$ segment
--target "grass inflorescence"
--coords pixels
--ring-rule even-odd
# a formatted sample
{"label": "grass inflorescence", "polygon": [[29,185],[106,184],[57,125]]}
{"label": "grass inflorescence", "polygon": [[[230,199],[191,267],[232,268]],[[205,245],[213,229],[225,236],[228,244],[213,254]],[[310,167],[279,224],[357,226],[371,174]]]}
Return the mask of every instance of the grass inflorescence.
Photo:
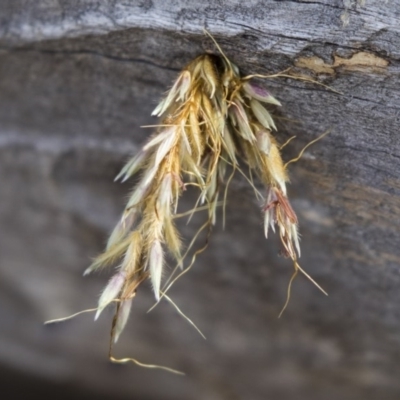
{"label": "grass inflorescence", "polygon": [[[188,250],[183,251],[180,235],[175,224],[179,199],[186,187],[192,184],[198,188],[199,198],[192,212],[204,209],[209,213],[201,229],[209,229],[216,222],[218,205],[225,205],[227,198],[227,187],[234,173],[238,171],[245,175],[239,164],[240,159],[251,171],[249,181],[262,203],[265,234],[267,238],[270,229],[279,234],[283,254],[292,260],[295,272],[289,284],[288,299],[292,280],[299,271],[303,273],[319,287],[299,265],[300,249],[297,217],[288,199],[286,186],[288,182],[287,165],[282,161],[281,150],[287,143],[280,145],[275,137],[276,127],[272,114],[273,109],[282,105],[268,91],[253,82],[251,78],[290,77],[286,72],[268,76],[241,76],[238,67],[230,61],[216,43],[221,55],[204,54],[197,57],[184,68],[165,97],[154,110],[152,115],[162,118],[155,132],[138,154],[123,167],[116,180],[125,181],[140,172],[140,179],[132,191],[121,219],[111,234],[104,252],[96,258],[85,274],[107,267],[117,265],[117,270],[100,296],[97,309],[96,319],[107,305],[113,302],[117,304],[111,332],[110,359],[116,362],[132,361],[144,365],[133,359],[115,359],[111,354],[112,343],[117,341],[127,322],[133,299],[140,284],[147,279],[151,280],[156,300],[167,299],[181,312],[166,293],[176,279],[190,268],[200,250],[195,253],[189,266],[183,266]],[[178,276],[163,283],[167,252],[183,270]],[[255,175],[264,186],[264,194],[256,189],[252,180]],[[195,243],[193,238],[188,249]]]}

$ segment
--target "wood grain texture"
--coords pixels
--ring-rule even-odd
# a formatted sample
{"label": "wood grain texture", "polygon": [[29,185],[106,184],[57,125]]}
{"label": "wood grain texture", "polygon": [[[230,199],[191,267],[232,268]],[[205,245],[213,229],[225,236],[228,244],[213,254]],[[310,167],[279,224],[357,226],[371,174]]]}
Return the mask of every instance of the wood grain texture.
{"label": "wood grain texture", "polygon": [[[71,388],[85,388],[88,394],[142,399],[229,399],[388,400],[400,398],[400,347],[400,231],[400,135],[400,2],[367,0],[364,6],[354,1],[242,1],[146,0],[142,1],[6,0],[0,6],[0,225],[0,313],[2,320],[0,359],[3,368],[19,370]],[[330,293],[327,299],[301,277],[295,283],[289,307],[282,319],[277,319],[291,272],[290,262],[277,256],[278,241],[263,239],[259,206],[244,179],[237,175],[231,188],[226,230],[217,225],[209,248],[199,259],[195,267],[170,294],[207,335],[205,343],[165,303],[146,316],[152,301],[151,287],[139,291],[131,319],[117,351],[120,356],[136,356],[144,362],[156,362],[187,371],[189,377],[181,378],[134,367],[111,368],[106,359],[110,314],[94,324],[88,316],[45,330],[40,322],[93,306],[107,276],[80,277],[91,258],[100,250],[120,212],[132,183],[118,185],[111,182],[128,155],[135,152],[151,132],[139,126],[156,122],[149,114],[181,68],[199,53],[217,51],[202,31],[205,26],[215,37],[223,49],[245,74],[278,72],[291,67],[297,75],[308,76],[337,90],[341,95],[314,84],[285,79],[262,82],[283,104],[278,116],[280,141],[298,135],[284,151],[286,161],[296,156],[303,146],[329,128],[331,133],[307,151],[302,160],[291,166],[289,195],[299,217],[302,236],[302,266]],[[350,19],[344,28],[341,18],[346,11]],[[193,228],[183,226],[185,236],[192,234]],[[196,194],[188,192],[188,204]]]}

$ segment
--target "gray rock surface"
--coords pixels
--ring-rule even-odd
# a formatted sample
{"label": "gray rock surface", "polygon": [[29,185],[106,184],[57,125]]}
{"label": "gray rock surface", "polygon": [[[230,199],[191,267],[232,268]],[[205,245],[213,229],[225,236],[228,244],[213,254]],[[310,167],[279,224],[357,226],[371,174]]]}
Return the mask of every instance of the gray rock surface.
{"label": "gray rock surface", "polygon": [[[0,288],[0,362],[6,392],[30,398],[46,390],[60,398],[119,398],[180,400],[265,399],[349,400],[400,399],[400,276],[399,272],[400,160],[399,112],[400,108],[400,3],[368,0],[364,6],[356,2],[336,0],[304,1],[85,0],[3,0],[0,5]],[[194,268],[170,291],[173,298],[207,335],[206,342],[165,303],[146,315],[153,300],[150,286],[139,291],[128,327],[115,350],[118,356],[134,356],[142,361],[167,365],[185,371],[188,376],[178,377],[165,372],[108,364],[107,352],[111,310],[93,324],[91,315],[46,328],[41,322],[93,306],[108,275],[80,276],[92,257],[98,253],[119,216],[132,183],[116,184],[112,180],[128,156],[137,150],[151,131],[139,127],[155,123],[150,111],[182,67],[196,55],[216,48],[202,32],[204,26],[214,35],[229,57],[247,74],[277,72],[293,66],[296,73],[311,77],[341,92],[342,96],[320,86],[293,80],[270,80],[263,83],[282,103],[279,138],[282,142],[294,134],[299,137],[284,149],[285,160],[294,157],[304,145],[331,127],[331,133],[307,151],[301,161],[291,166],[290,198],[299,216],[303,250],[302,265],[330,294],[326,298],[301,276],[294,284],[291,303],[282,319],[277,319],[291,273],[291,263],[277,256],[279,246],[276,238],[264,240],[259,206],[244,179],[237,175],[230,190],[226,229],[216,226],[209,248],[199,258]],[[195,228],[183,225],[186,238]],[[188,205],[196,194],[187,193]]]}

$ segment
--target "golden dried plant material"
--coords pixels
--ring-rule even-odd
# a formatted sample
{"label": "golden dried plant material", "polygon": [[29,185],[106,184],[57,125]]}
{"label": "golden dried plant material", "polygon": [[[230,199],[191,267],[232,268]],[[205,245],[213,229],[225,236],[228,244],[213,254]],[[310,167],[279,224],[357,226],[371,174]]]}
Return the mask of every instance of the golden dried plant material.
{"label": "golden dried plant material", "polygon": [[[149,277],[151,281],[157,303],[163,297],[177,308],[178,313],[183,314],[166,293],[174,282],[191,268],[196,257],[206,246],[195,252],[189,265],[185,265],[185,258],[201,230],[209,230],[217,218],[217,209],[219,205],[225,206],[228,186],[234,172],[239,171],[251,183],[257,197],[262,199],[265,234],[266,238],[270,228],[278,233],[282,244],[282,253],[292,260],[295,271],[294,276],[300,271],[315,283],[300,267],[297,260],[300,255],[298,220],[288,199],[286,185],[288,181],[287,166],[282,160],[280,151],[288,142],[280,146],[272,132],[277,130],[272,114],[273,108],[282,105],[269,92],[252,81],[252,76],[242,77],[237,66],[230,61],[215,42],[221,55],[204,54],[197,57],[184,68],[165,97],[151,114],[162,118],[154,134],[137,154],[123,168],[116,179],[124,182],[140,171],[140,179],[132,191],[120,221],[112,233],[105,249],[85,272],[89,273],[111,265],[117,265],[117,269],[99,298],[96,319],[107,305],[116,302],[116,311],[111,329],[110,359],[115,362],[138,361],[131,359],[116,360],[111,354],[112,343],[117,341],[127,322],[133,299],[140,284]],[[199,198],[192,212],[208,210],[208,218],[183,253],[180,235],[175,224],[180,196],[188,185],[195,185],[199,191]],[[176,261],[176,267],[185,267],[178,276],[171,275],[164,283],[166,253]],[[265,187],[263,194],[256,189],[252,180],[255,174]],[[250,178],[245,175],[239,164],[239,160],[248,166],[251,172]],[[268,77],[290,77],[286,72]],[[289,285],[288,294],[289,298],[292,278]],[[269,76],[255,75],[261,79]],[[223,193],[221,187],[224,182],[225,186]],[[230,169],[231,176],[225,176]]]}

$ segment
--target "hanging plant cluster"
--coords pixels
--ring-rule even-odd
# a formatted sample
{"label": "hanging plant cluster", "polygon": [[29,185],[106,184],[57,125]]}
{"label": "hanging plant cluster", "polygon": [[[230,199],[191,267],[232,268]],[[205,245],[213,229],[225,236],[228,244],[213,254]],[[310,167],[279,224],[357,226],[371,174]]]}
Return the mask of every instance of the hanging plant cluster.
{"label": "hanging plant cluster", "polygon": [[[117,341],[126,324],[137,288],[146,279],[150,278],[157,303],[163,297],[172,302],[166,293],[175,279],[164,288],[165,257],[168,252],[185,273],[184,262],[189,249],[183,249],[180,236],[175,223],[179,199],[187,186],[192,185],[198,187],[199,197],[193,212],[199,209],[207,210],[208,216],[203,227],[210,227],[216,222],[218,205],[225,205],[228,183],[236,171],[243,173],[240,162],[248,167],[264,186],[264,193],[256,189],[251,178],[246,177],[262,202],[265,236],[267,237],[270,229],[279,234],[283,254],[292,260],[295,271],[293,277],[300,271],[322,290],[298,264],[300,249],[297,217],[288,199],[286,185],[288,181],[287,166],[282,160],[281,147],[275,137],[276,126],[271,113],[274,107],[281,106],[280,102],[266,90],[253,82],[251,78],[292,77],[283,73],[267,76],[255,75],[242,77],[237,66],[230,61],[216,43],[221,55],[204,54],[197,57],[184,68],[165,97],[154,110],[152,115],[162,118],[154,134],[139,152],[123,168],[115,180],[125,181],[140,172],[140,178],[131,194],[121,219],[110,236],[105,251],[96,258],[85,274],[107,267],[118,265],[117,270],[101,294],[96,311],[96,319],[105,307],[115,301],[116,309],[111,334],[111,342]],[[110,359],[121,362],[132,361],[142,364],[133,359],[115,360],[110,353]]]}

